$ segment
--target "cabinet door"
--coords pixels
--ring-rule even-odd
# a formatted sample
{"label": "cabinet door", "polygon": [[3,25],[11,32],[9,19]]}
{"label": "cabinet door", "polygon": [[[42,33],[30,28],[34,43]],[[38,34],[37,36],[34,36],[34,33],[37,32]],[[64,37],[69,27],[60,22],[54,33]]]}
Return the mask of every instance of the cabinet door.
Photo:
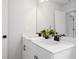
{"label": "cabinet door", "polygon": [[32,47],[35,46],[31,41],[24,38],[23,39],[23,50],[22,54],[23,52],[22,56],[23,54],[23,59],[34,59],[36,54],[35,52],[35,48]]}
{"label": "cabinet door", "polygon": [[30,49],[30,41],[24,38],[23,39],[23,44],[22,55],[23,59],[33,59],[33,55]]}
{"label": "cabinet door", "polygon": [[23,59],[35,59],[36,54],[34,52],[30,51],[26,51],[23,55]]}
{"label": "cabinet door", "polygon": [[23,38],[22,50],[22,59],[29,59],[28,52],[28,48],[26,43],[27,43],[25,38]]}

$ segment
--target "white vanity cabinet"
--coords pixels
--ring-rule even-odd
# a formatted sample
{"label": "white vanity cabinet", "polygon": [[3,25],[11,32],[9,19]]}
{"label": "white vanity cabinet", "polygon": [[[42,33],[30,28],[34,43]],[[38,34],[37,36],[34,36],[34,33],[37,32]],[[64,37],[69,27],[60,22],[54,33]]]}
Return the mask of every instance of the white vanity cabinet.
{"label": "white vanity cabinet", "polygon": [[51,53],[48,51],[47,51],[44,49],[36,45],[29,40],[23,39],[23,47],[24,47],[22,52],[23,58],[24,59],[51,59]]}
{"label": "white vanity cabinet", "polygon": [[[23,38],[23,45],[22,54],[23,58],[21,59],[76,59],[76,58],[75,54],[76,55],[75,51],[75,47],[70,48],[66,49],[63,50],[58,52],[54,53],[50,51],[45,49],[44,47],[40,47],[40,46],[34,43],[32,43],[34,42],[25,38]],[[61,48],[60,47],[60,49],[61,49]]]}

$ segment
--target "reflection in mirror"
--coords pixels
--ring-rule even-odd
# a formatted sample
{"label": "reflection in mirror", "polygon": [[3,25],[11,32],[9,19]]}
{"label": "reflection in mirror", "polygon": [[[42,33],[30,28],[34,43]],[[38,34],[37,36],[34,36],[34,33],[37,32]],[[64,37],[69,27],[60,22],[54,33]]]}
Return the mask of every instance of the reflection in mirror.
{"label": "reflection in mirror", "polygon": [[76,37],[76,10],[72,10],[68,12],[67,12],[66,16],[67,15],[66,19],[67,17],[67,35],[71,37]]}
{"label": "reflection in mirror", "polygon": [[54,20],[54,16],[55,18],[54,13],[55,9],[61,10],[59,9],[61,9],[60,6],[54,3],[49,0],[43,0],[43,2],[39,2],[42,0],[38,0],[37,6],[36,11],[37,9],[36,14],[36,22],[37,20],[36,24],[37,22],[36,28],[37,26],[36,30],[37,28],[37,32],[39,32],[44,29],[51,28],[55,29],[53,28],[55,28],[54,23],[55,23]]}
{"label": "reflection in mirror", "polygon": [[76,13],[75,9],[71,11],[66,12],[67,9],[69,8],[73,9],[71,7],[72,4],[72,7],[76,8],[74,7],[75,3],[76,2],[72,3],[74,2],[71,2],[75,0],[70,1],[68,0],[65,1],[65,0],[60,1],[62,0],[37,0],[36,13],[36,31],[38,34],[41,30],[46,29],[51,29],[49,28],[54,29],[60,34],[65,34],[66,36],[75,37],[76,35],[76,28],[75,30],[76,24]]}

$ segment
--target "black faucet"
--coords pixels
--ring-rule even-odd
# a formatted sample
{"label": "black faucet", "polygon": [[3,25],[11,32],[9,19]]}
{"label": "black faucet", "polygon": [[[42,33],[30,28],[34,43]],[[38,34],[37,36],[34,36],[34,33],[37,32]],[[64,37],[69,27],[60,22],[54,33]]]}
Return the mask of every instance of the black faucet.
{"label": "black faucet", "polygon": [[60,41],[60,37],[65,36],[65,34],[60,34],[59,36],[57,32],[55,36],[54,37],[55,42],[56,41]]}
{"label": "black faucet", "polygon": [[59,38],[59,36],[57,35],[55,36],[54,37],[55,42],[56,41],[60,41]]}

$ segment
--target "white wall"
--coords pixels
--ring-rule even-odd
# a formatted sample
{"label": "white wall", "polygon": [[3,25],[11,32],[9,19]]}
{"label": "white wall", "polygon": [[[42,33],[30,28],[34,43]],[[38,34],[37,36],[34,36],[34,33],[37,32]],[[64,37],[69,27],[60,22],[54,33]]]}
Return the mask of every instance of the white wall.
{"label": "white wall", "polygon": [[54,28],[54,22],[55,18],[54,20],[55,15],[54,14],[55,10],[62,10],[62,9],[61,5],[48,1],[49,2],[43,2],[38,4],[37,9],[37,32],[39,32],[43,29],[52,27],[50,28]]}
{"label": "white wall", "polygon": [[30,33],[31,34],[36,32],[36,1],[34,0],[9,0],[9,26],[8,24],[9,28],[9,40],[8,38],[9,44],[9,51],[8,49],[9,52],[8,58],[9,57],[8,59],[21,59],[21,36],[23,32],[26,33]]}

